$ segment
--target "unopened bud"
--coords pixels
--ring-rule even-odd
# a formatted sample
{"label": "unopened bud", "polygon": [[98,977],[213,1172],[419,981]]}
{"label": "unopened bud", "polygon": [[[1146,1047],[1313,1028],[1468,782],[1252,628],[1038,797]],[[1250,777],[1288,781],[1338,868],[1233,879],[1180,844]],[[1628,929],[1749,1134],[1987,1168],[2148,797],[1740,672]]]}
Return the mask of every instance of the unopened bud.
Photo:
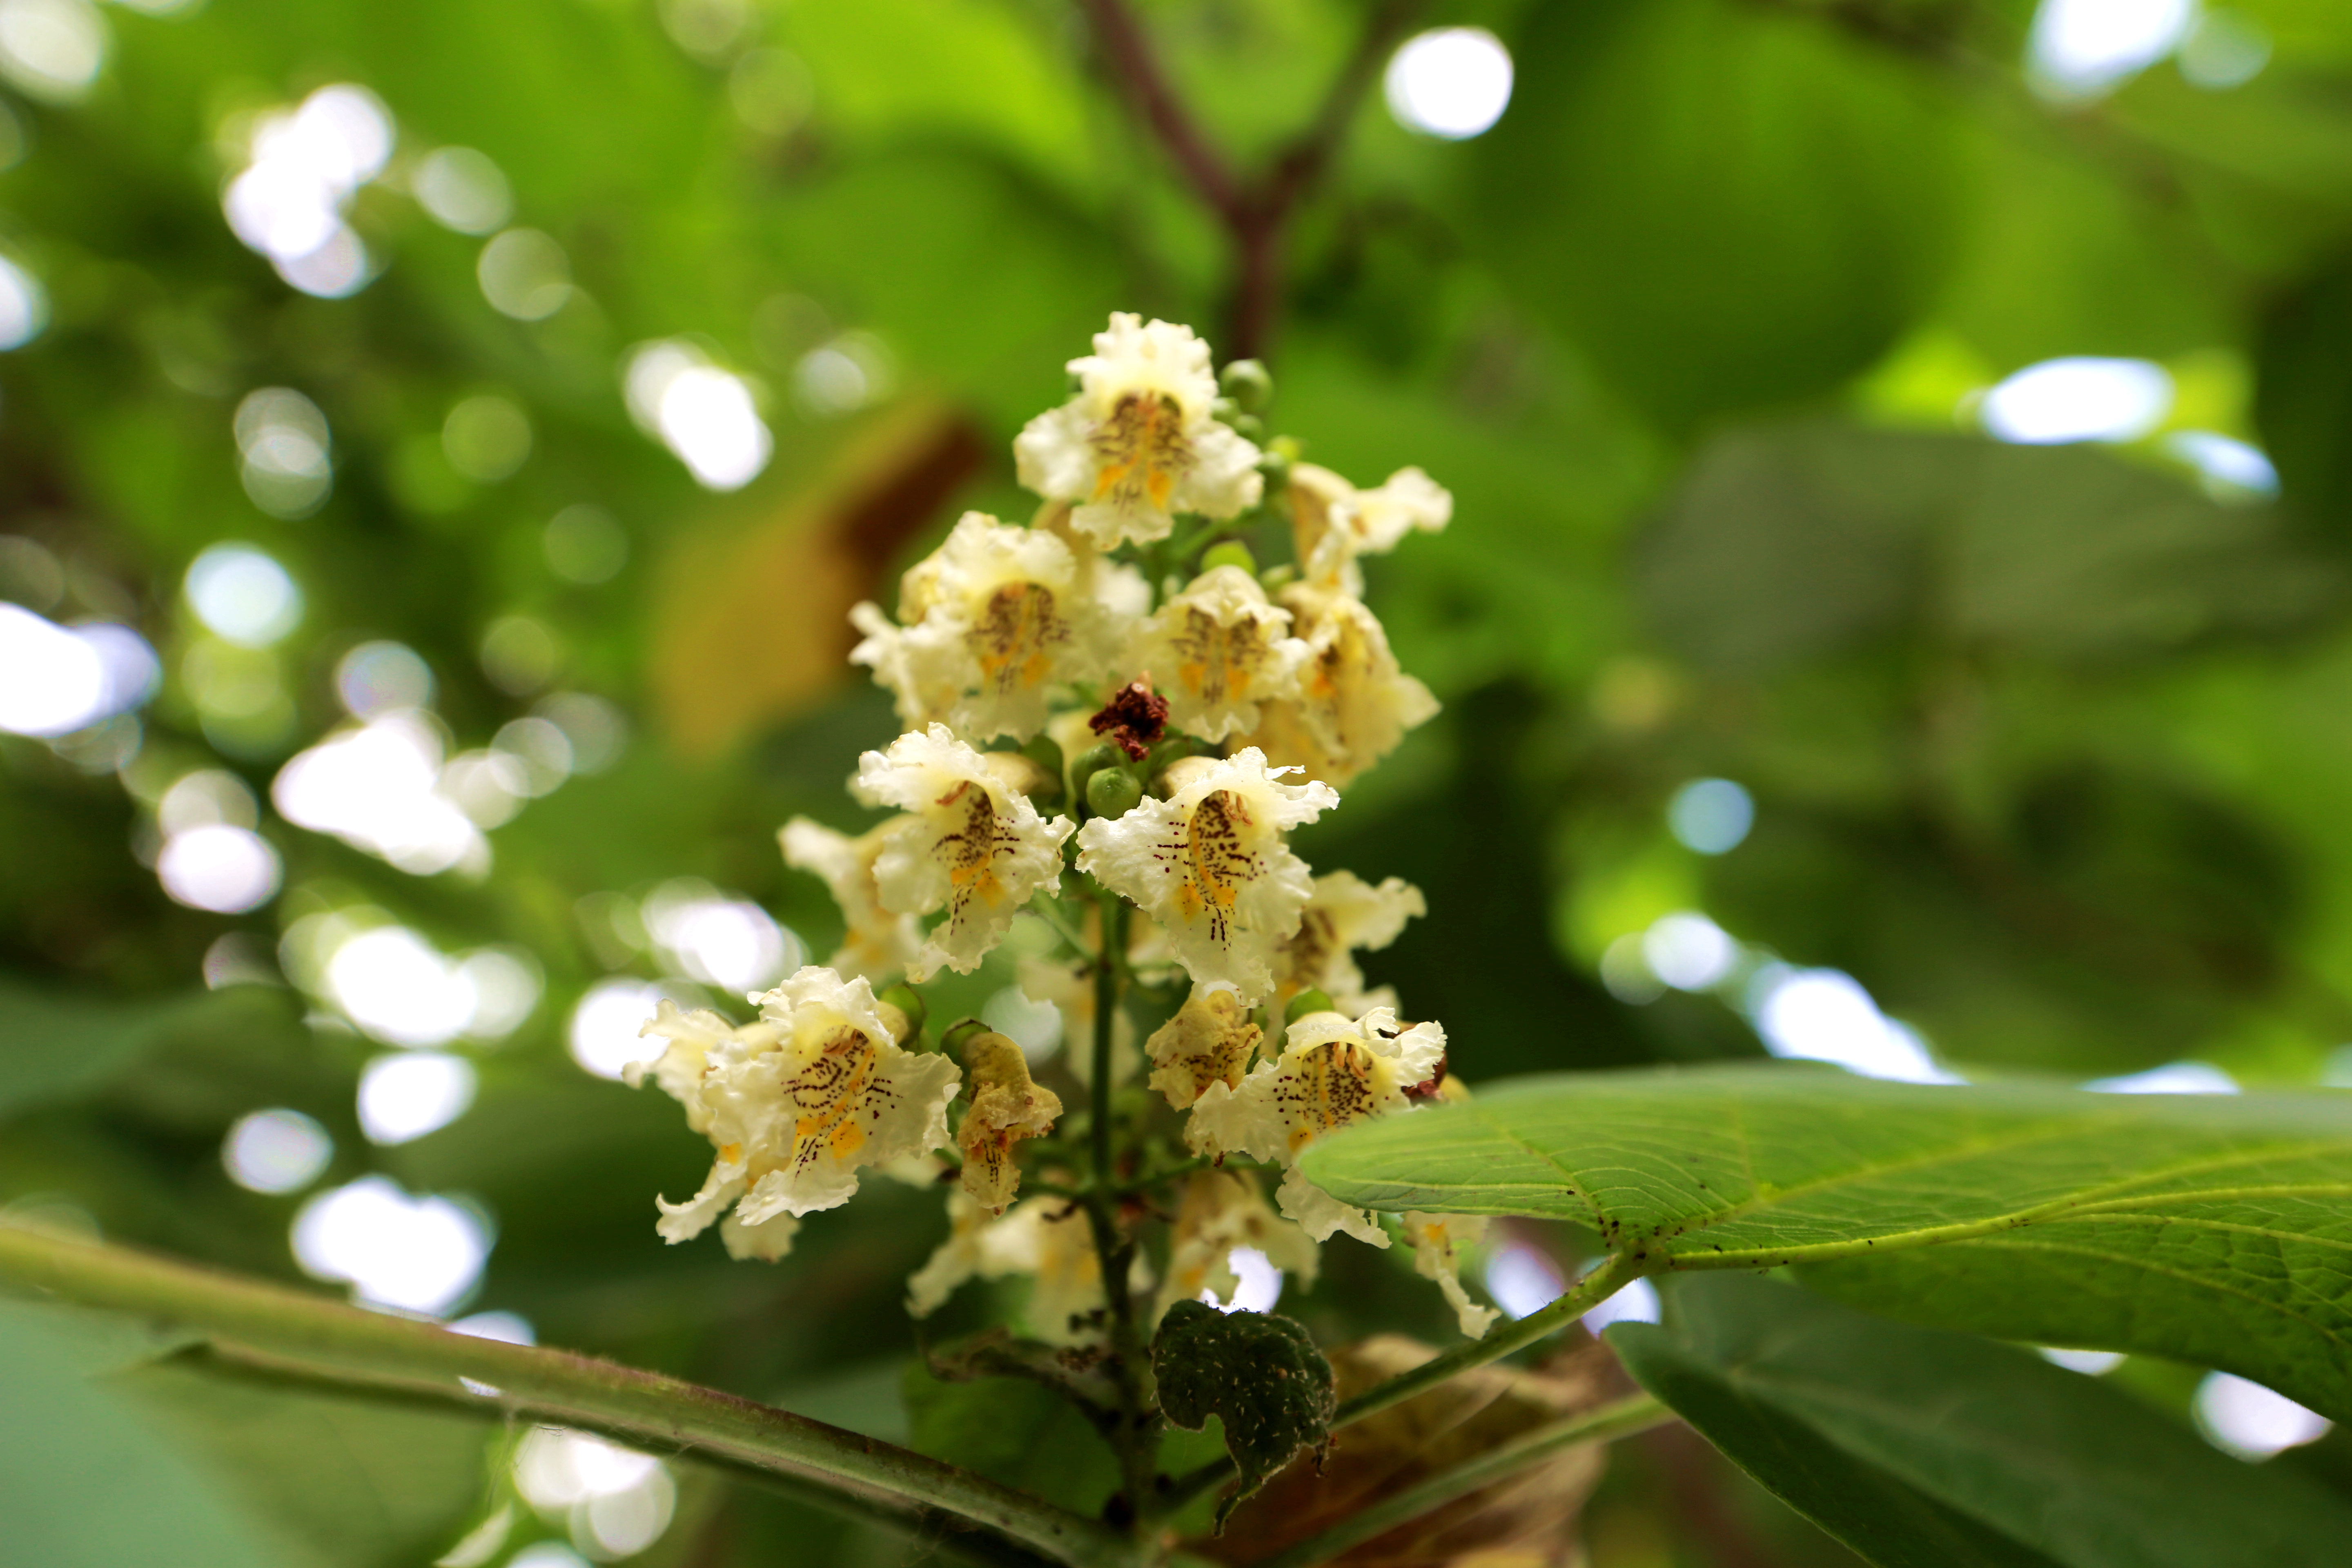
{"label": "unopened bud", "polygon": [[1034,797],[1052,788],[1058,788],[1057,778],[1023,752],[998,752],[982,754],[982,764],[992,781],[1005,788],[1025,796]]}
{"label": "unopened bud", "polygon": [[1296,994],[1286,1006],[1284,1019],[1286,1026],[1313,1013],[1337,1011],[1333,1000],[1324,990],[1310,989]]}
{"label": "unopened bud", "polygon": [[1141,785],[1131,772],[1124,767],[1107,767],[1095,772],[1087,781],[1086,797],[1088,811],[1096,816],[1113,818],[1122,816],[1139,805],[1142,796]]}
{"label": "unopened bud", "polygon": [[966,1017],[950,1026],[941,1038],[942,1048],[960,1057],[963,1055],[968,1042],[977,1037],[990,1032],[989,1027],[982,1020],[975,1017]]}
{"label": "unopened bud", "polygon": [[1068,769],[1069,783],[1075,798],[1083,802],[1092,777],[1103,769],[1118,765],[1121,760],[1121,752],[1108,742],[1095,745],[1081,752]]}
{"label": "unopened bud", "polygon": [[1213,418],[1229,425],[1237,418],[1243,416],[1244,411],[1237,401],[1228,396],[1219,396],[1212,400],[1210,411]]}
{"label": "unopened bud", "polygon": [[[913,1032],[920,1029],[927,1016],[927,1008],[919,994],[911,986],[902,983],[886,989],[877,999],[880,1004],[895,1009],[907,1020],[907,1028],[898,1033],[902,1042]],[[886,1014],[885,1022],[889,1021]]]}
{"label": "unopened bud", "polygon": [[1202,556],[1201,565],[1203,572],[1225,565],[1237,566],[1254,577],[1256,574],[1256,563],[1253,553],[1246,545],[1237,541],[1228,541],[1211,547]]}
{"label": "unopened bud", "polygon": [[1261,413],[1272,400],[1274,389],[1270,374],[1263,363],[1254,358],[1228,362],[1219,374],[1220,389],[1245,413]]}
{"label": "unopened bud", "polygon": [[1185,756],[1170,763],[1160,776],[1160,787],[1164,795],[1172,796],[1215,765],[1216,758],[1202,756]]}
{"label": "unopened bud", "polygon": [[1021,747],[1021,753],[1046,774],[1046,783],[1032,795],[1042,804],[1057,804],[1063,797],[1066,763],[1062,748],[1050,736],[1041,733]]}

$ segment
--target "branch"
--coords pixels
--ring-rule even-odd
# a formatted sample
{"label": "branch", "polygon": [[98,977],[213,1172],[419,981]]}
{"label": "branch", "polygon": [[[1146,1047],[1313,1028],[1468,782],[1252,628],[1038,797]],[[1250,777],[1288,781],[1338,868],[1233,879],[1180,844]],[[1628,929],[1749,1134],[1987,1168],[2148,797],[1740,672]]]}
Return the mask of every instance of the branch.
{"label": "branch", "polygon": [[1245,206],[1241,183],[1192,120],[1160,65],[1140,25],[1120,0],[1079,0],[1120,87],[1134,109],[1202,199],[1229,226],[1239,222]]}
{"label": "branch", "polygon": [[1607,1441],[1653,1427],[1674,1418],[1674,1412],[1644,1393],[1537,1428],[1348,1517],[1252,1568],[1315,1568],[1357,1545],[1530,1467],[1562,1449],[1585,1443]]}
{"label": "branch", "polygon": [[[1339,1405],[1329,1429],[1335,1432],[1434,1387],[1462,1373],[1506,1356],[1562,1329],[1645,1272],[1643,1264],[1625,1255],[1612,1254],[1552,1303],[1521,1319],[1492,1328],[1485,1337],[1463,1344]],[[1230,1458],[1217,1460],[1170,1483],[1166,1506],[1171,1511],[1231,1479],[1235,1473]]]}
{"label": "branch", "polygon": [[[940,1510],[994,1531],[1051,1561],[1076,1565],[1128,1560],[1133,1547],[1104,1527],[966,1471],[899,1447],[724,1393],[572,1352],[511,1345],[451,1333],[438,1325],[352,1308],[315,1295],[223,1274],[124,1248],[0,1224],[0,1280],[44,1290],[79,1305],[131,1313],[202,1331],[225,1358],[329,1381],[411,1391],[457,1405],[590,1426],[652,1447],[915,1508]],[[493,1386],[497,1394],[475,1394],[459,1379]]]}

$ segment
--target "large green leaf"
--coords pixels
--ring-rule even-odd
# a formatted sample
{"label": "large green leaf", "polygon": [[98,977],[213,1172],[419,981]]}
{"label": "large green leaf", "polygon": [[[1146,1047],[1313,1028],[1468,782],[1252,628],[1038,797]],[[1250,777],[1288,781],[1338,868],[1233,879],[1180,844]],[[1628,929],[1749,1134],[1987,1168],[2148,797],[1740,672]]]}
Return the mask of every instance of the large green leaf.
{"label": "large green leaf", "polygon": [[2229,1459],[2177,1423],[2101,1383],[1982,1339],[1896,1325],[1769,1281],[1719,1275],[1689,1280],[1675,1292],[1670,1326],[1619,1324],[1608,1335],[1628,1370],[1757,1479],[1874,1563],[1913,1568],[1970,1568],[1988,1563],[2104,1568],[2285,1568],[2337,1562],[2352,1531],[2352,1508],[2293,1475]]}
{"label": "large green leaf", "polygon": [[1383,1209],[1543,1215],[1594,1227],[1610,1248],[1656,1270],[1819,1265],[1811,1277],[1829,1291],[1917,1319],[2021,1340],[2144,1352],[2239,1372],[2340,1419],[2352,1415],[2352,1096],[2116,1097],[2033,1086],[1926,1087],[1854,1078],[1834,1069],[1761,1063],[1706,1069],[1531,1078],[1465,1104],[1379,1121],[1315,1144],[1303,1159],[1307,1174],[1343,1201]]}
{"label": "large green leaf", "polygon": [[287,1033],[293,1018],[285,994],[253,987],[130,999],[58,992],[0,976],[0,1115],[65,1099],[99,1087],[152,1048],[170,1041],[202,1035]]}

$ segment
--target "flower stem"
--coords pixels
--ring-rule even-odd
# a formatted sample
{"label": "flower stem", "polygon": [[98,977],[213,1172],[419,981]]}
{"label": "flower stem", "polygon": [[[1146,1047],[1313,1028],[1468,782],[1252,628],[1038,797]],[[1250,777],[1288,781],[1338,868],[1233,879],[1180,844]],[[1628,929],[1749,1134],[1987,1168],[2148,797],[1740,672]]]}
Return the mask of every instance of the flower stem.
{"label": "flower stem", "polygon": [[1260,1563],[1252,1568],[1314,1568],[1364,1542],[1456,1500],[1528,1468],[1563,1449],[1585,1443],[1608,1441],[1673,1420],[1674,1413],[1653,1396],[1642,1393],[1537,1428],[1367,1507]]}
{"label": "flower stem", "polygon": [[[363,1387],[401,1389],[470,1408],[583,1426],[647,1447],[944,1514],[996,1531],[1048,1561],[1081,1567],[1132,1560],[1132,1543],[1099,1524],[941,1461],[735,1395],[572,1352],[507,1344],[451,1333],[437,1324],[356,1309],[318,1295],[217,1272],[133,1250],[0,1223],[0,1281],[43,1291],[76,1305],[130,1313],[202,1332],[223,1357]],[[492,1387],[496,1393],[471,1393],[460,1379]]]}

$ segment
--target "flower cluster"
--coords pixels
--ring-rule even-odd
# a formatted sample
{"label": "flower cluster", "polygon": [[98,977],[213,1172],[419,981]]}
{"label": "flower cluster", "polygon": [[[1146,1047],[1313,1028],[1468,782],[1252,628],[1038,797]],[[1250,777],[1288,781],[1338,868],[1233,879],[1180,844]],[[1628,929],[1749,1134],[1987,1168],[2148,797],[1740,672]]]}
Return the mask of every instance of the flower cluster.
{"label": "flower cluster", "polygon": [[[1230,365],[1221,384],[1207,345],[1183,326],[1118,313],[1071,370],[1074,395],[1025,426],[1014,444],[1018,478],[1045,502],[1026,526],[972,511],[902,578],[894,614],[858,605],[854,660],[891,694],[906,732],[858,759],[851,794],[891,816],[855,834],[796,817],[781,833],[785,859],[829,887],[845,925],[839,951],[762,996],[749,1026],[667,1004],[646,1029],[662,1053],[631,1070],[676,1096],[718,1155],[699,1193],[661,1206],[660,1234],[682,1241],[717,1222],[735,1257],[781,1258],[803,1215],[846,1202],[866,1165],[949,1187],[950,1237],[909,1283],[908,1310],[927,1316],[967,1279],[1027,1279],[1026,1331],[1056,1345],[1103,1339],[1110,1321],[1237,1290],[1237,1248],[1311,1284],[1321,1245],[1340,1233],[1380,1248],[1402,1236],[1474,1336],[1493,1320],[1458,1279],[1477,1223],[1418,1214],[1387,1220],[1332,1199],[1298,1170],[1301,1151],[1337,1129],[1459,1093],[1438,1023],[1402,1020],[1395,994],[1369,987],[1355,955],[1390,944],[1425,905],[1410,884],[1313,870],[1290,842],[1438,706],[1402,669],[1364,595],[1363,559],[1450,521],[1451,497],[1416,468],[1362,489],[1262,435],[1263,371]],[[1046,1069],[1007,1036],[970,1022],[933,1031],[919,986],[982,966],[1027,915],[1013,969],[1022,992],[1057,1009],[1071,1048]],[[1065,1131],[1064,1092],[1092,1096],[1085,1138]],[[1118,1186],[1151,1149],[1165,1172]],[[1141,1238],[1151,1215],[1172,1218],[1162,1244]],[[1145,1072],[1153,1100],[1112,1093]],[[1257,555],[1288,550],[1291,561],[1261,571]]]}

